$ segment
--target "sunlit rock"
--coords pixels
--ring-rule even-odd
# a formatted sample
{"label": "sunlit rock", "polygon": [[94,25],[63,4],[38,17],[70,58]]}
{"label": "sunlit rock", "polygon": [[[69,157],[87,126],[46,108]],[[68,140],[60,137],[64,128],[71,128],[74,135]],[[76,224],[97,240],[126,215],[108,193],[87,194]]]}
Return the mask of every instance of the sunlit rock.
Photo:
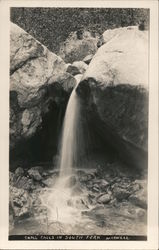
{"label": "sunlit rock", "polygon": [[12,23],[11,22],[10,45],[11,50],[10,57],[10,70],[11,74],[10,79],[10,143],[11,147],[22,140],[32,137],[40,127],[42,122],[42,117],[49,108],[50,102],[60,105],[65,99],[65,102],[76,83],[76,81],[73,76],[66,72],[67,67],[64,61],[59,57],[53,53],[18,26]]}

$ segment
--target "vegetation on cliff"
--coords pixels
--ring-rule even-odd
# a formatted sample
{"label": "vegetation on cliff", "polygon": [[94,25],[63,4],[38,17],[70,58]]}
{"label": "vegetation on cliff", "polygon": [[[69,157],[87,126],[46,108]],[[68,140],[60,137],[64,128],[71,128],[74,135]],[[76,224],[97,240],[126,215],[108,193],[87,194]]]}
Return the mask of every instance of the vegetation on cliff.
{"label": "vegetation on cliff", "polygon": [[60,47],[60,43],[64,42],[70,33],[76,31],[79,33],[81,29],[91,31],[92,35],[101,34],[106,30],[109,29],[127,26],[137,25],[144,21],[145,21],[145,26],[148,27],[149,19],[149,10],[141,8],[139,9],[131,8],[114,8],[61,8],[17,8],[13,7],[15,8],[11,8],[11,21],[18,25],[46,46],[47,48],[56,53],[58,53]]}

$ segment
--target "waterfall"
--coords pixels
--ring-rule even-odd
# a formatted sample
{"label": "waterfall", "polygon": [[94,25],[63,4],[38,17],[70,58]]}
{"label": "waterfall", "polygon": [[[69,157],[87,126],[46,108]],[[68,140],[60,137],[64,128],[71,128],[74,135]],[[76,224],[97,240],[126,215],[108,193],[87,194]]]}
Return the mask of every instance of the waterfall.
{"label": "waterfall", "polygon": [[70,176],[73,172],[73,168],[77,167],[77,158],[78,158],[80,154],[80,150],[82,150],[82,145],[80,145],[82,140],[81,126],[79,125],[81,124],[80,117],[80,102],[79,98],[76,93],[77,84],[76,86],[73,90],[69,99],[64,119],[63,127],[62,132],[62,136],[60,144],[60,158],[59,162],[60,172],[60,176],[63,177]]}
{"label": "waterfall", "polygon": [[47,207],[50,214],[50,219],[54,221],[60,221],[64,223],[71,223],[71,224],[80,222],[81,217],[81,212],[79,208],[79,201],[83,198],[78,194],[72,196],[72,189],[71,178],[75,176],[75,182],[76,180],[74,168],[78,167],[79,159],[83,158],[83,153],[85,150],[83,138],[83,128],[82,123],[81,110],[80,99],[76,93],[76,89],[79,83],[77,83],[70,96],[66,110],[62,130],[62,134],[61,139],[59,145],[59,156],[60,156],[58,164],[59,171],[59,175],[54,185],[53,186],[50,194],[47,193],[46,196],[42,197],[43,203]]}

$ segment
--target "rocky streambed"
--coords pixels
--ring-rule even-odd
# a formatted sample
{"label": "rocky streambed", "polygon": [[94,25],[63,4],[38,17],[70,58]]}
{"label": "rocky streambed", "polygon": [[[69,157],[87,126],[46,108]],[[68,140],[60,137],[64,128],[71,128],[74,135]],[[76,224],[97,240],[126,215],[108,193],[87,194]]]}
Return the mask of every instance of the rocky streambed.
{"label": "rocky streambed", "polygon": [[[59,234],[69,234],[73,235],[81,234],[85,235],[90,234],[111,235],[146,235],[147,205],[147,194],[146,189],[147,183],[145,175],[130,172],[125,169],[128,169],[119,162],[105,164],[104,169],[100,165],[95,169],[77,169],[72,176],[69,177],[69,185],[70,195],[66,199],[65,209],[60,211],[61,207],[56,206],[56,199],[51,199],[51,209],[49,205],[49,196],[54,192],[55,197],[65,197],[64,191],[55,189],[59,174],[58,170],[50,168],[46,169],[40,166],[36,166],[29,169],[25,169],[18,167],[14,172],[10,172],[10,200],[9,204],[10,208],[10,235],[26,234],[50,234],[54,235]],[[68,211],[72,213],[69,220],[63,220],[63,216],[67,216]],[[51,211],[55,206],[55,217],[51,217]]]}

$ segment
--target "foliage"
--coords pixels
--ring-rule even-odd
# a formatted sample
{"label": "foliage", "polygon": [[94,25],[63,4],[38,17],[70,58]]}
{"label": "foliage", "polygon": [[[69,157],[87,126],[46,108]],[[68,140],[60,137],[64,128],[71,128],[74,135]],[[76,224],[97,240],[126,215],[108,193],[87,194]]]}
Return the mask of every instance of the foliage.
{"label": "foliage", "polygon": [[61,42],[65,41],[69,34],[74,31],[77,31],[82,29],[91,31],[92,35],[98,34],[102,34],[106,29],[110,29],[118,27],[134,25],[138,25],[144,19],[147,27],[148,27],[149,19],[149,9],[119,8],[121,9],[115,8],[20,8],[11,7],[11,21],[15,23],[21,27],[26,31],[32,35],[52,51],[58,54],[59,47]]}

